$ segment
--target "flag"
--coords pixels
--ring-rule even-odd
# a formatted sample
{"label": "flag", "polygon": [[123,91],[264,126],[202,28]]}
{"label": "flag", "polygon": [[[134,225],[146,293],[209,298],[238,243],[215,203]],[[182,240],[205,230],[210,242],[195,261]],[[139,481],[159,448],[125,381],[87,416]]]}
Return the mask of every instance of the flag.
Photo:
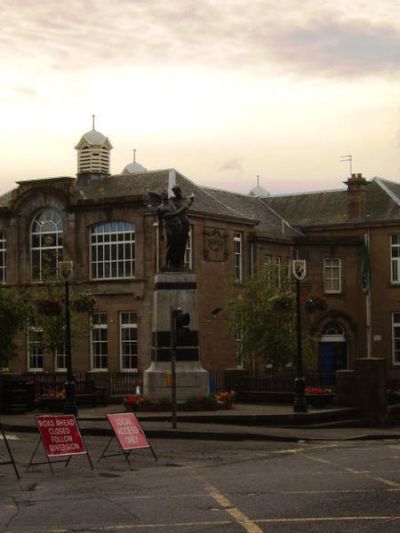
{"label": "flag", "polygon": [[369,237],[365,233],[363,242],[362,259],[362,271],[361,280],[362,288],[363,292],[368,293],[371,288],[371,269],[369,249]]}

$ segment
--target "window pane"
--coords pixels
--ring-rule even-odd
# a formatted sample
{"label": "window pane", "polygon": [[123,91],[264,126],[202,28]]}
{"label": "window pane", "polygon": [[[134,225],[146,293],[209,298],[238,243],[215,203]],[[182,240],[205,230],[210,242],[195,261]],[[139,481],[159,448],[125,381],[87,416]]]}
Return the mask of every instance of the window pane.
{"label": "window pane", "polygon": [[[133,267],[134,255],[133,255],[135,235],[135,227],[133,224],[120,222],[113,222],[94,227],[91,231],[91,244],[92,248],[91,261],[97,263],[96,270],[92,269],[92,274],[95,279],[115,279],[127,277],[132,277],[134,271]],[[102,235],[105,240],[101,243],[98,237]]]}

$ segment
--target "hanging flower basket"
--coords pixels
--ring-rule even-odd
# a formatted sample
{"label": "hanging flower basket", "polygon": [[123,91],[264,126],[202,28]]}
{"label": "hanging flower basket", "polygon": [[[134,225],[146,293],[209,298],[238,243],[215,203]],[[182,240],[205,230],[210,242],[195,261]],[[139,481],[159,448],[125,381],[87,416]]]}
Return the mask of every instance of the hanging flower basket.
{"label": "hanging flower basket", "polygon": [[60,315],[62,312],[62,306],[60,302],[56,300],[44,299],[37,301],[37,309],[39,314],[46,316],[53,316]]}
{"label": "hanging flower basket", "polygon": [[305,309],[308,313],[312,313],[318,311],[322,311],[326,310],[327,304],[325,300],[321,297],[317,296],[309,296],[305,302]]}
{"label": "hanging flower basket", "polygon": [[91,314],[94,312],[96,305],[96,300],[94,296],[90,293],[82,292],[75,299],[72,304],[74,310],[78,312],[85,312]]}

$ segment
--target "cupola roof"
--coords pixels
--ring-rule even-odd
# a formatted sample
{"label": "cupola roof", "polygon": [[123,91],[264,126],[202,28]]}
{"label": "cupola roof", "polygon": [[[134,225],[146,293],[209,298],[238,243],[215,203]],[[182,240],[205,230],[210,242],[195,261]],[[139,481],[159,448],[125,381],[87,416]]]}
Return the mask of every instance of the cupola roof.
{"label": "cupola roof", "polygon": [[133,152],[133,161],[125,166],[123,170],[122,169],[122,174],[133,174],[146,172],[148,170],[142,165],[136,161],[136,149],[134,149]]}

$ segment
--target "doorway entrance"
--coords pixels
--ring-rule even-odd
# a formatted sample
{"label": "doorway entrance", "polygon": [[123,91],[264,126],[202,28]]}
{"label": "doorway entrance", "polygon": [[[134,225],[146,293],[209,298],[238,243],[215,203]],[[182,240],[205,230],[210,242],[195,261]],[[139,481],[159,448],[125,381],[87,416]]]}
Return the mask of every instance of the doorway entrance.
{"label": "doorway entrance", "polygon": [[348,353],[344,326],[339,321],[332,321],[323,326],[319,343],[318,356],[318,369],[321,376],[321,385],[329,385],[334,383],[335,379],[335,371],[348,368]]}

